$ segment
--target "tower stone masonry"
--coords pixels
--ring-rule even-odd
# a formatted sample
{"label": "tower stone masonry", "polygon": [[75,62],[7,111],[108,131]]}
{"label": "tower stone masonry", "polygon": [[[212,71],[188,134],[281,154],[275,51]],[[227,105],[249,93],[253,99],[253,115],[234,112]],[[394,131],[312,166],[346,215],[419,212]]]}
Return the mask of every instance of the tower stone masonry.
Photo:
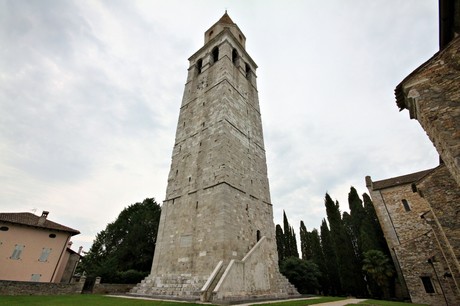
{"label": "tower stone masonry", "polygon": [[162,210],[151,274],[132,290],[130,294],[219,302],[260,298],[285,298],[299,295],[297,291],[279,271],[272,206],[270,195],[261,119],[255,73],[257,66],[245,49],[246,37],[226,13],[205,34],[204,46],[189,58],[190,64],[178,121],[166,194]]}

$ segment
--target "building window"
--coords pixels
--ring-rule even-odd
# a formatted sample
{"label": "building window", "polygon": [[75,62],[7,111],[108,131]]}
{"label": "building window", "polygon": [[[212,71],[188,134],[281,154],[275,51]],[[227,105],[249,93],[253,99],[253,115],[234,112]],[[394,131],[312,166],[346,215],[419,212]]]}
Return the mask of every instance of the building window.
{"label": "building window", "polygon": [[8,231],[9,229],[9,227],[5,226],[1,226],[0,229],[0,231]]}
{"label": "building window", "polygon": [[432,282],[430,277],[428,276],[422,276],[421,278],[424,288],[427,294],[428,293],[435,293],[435,290]]}
{"label": "building window", "polygon": [[44,248],[43,247],[42,252],[38,260],[41,262],[46,262],[52,249],[50,248]]}
{"label": "building window", "polygon": [[412,183],[411,186],[412,192],[415,193],[417,192],[417,187],[415,183]]}
{"label": "building window", "polygon": [[196,64],[197,70],[199,75],[202,71],[202,59],[199,59]]}
{"label": "building window", "polygon": [[406,199],[402,199],[402,203],[406,212],[410,211],[411,209],[407,200]]}
{"label": "building window", "polygon": [[39,282],[41,275],[42,274],[32,274],[31,277],[31,281],[35,282]]}
{"label": "building window", "polygon": [[251,69],[249,65],[249,64],[246,63],[245,65],[246,77],[248,79],[252,78],[251,77]]}
{"label": "building window", "polygon": [[238,57],[238,53],[236,49],[234,48],[232,52],[232,61],[234,65],[237,65],[238,59],[239,55]]}
{"label": "building window", "polygon": [[257,243],[261,238],[261,234],[260,230],[257,230],[257,234],[256,232],[257,238]]}
{"label": "building window", "polygon": [[25,246],[24,245],[20,245],[16,244],[13,253],[10,258],[11,259],[15,260],[19,260],[23,250]]}
{"label": "building window", "polygon": [[217,62],[219,58],[219,51],[218,47],[215,47],[212,51],[212,59],[213,63]]}
{"label": "building window", "polygon": [[49,238],[56,238],[56,234],[52,233],[50,235],[49,233]]}

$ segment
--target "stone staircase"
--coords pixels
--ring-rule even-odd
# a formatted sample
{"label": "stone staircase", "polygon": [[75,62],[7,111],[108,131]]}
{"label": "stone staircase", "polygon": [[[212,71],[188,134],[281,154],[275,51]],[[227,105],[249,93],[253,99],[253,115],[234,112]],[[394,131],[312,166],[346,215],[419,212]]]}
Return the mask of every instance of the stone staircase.
{"label": "stone staircase", "polygon": [[206,281],[206,278],[193,277],[188,275],[174,276],[167,275],[155,276],[149,275],[132,289],[129,292],[130,295],[150,296],[191,300],[200,300],[200,289]]}

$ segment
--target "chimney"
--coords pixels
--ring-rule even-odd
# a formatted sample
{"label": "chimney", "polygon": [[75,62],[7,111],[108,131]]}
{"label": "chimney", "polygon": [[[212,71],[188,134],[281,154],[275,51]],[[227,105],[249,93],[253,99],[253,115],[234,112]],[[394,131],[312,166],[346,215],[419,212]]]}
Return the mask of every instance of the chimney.
{"label": "chimney", "polygon": [[78,251],[79,256],[82,252],[83,246],[80,246],[78,250]]}
{"label": "chimney", "polygon": [[48,211],[43,211],[41,216],[38,221],[38,225],[44,225],[45,222],[49,213]]}

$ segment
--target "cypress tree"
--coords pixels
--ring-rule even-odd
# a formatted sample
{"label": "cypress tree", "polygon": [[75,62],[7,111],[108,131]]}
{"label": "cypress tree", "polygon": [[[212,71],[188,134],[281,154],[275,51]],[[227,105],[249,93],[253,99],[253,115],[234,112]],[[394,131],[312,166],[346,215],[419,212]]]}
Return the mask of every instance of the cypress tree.
{"label": "cypress tree", "polygon": [[308,237],[309,236],[308,240],[310,241],[311,249],[311,259],[318,267],[321,274],[318,280],[322,289],[323,294],[329,294],[331,289],[330,288],[331,286],[328,275],[329,273],[327,267],[326,261],[321,245],[319,234],[317,230],[313,228],[312,232],[307,232]]}
{"label": "cypress tree", "polygon": [[283,231],[280,225],[278,223],[276,226],[276,233],[275,231],[276,237],[277,248],[278,254],[278,258],[280,264],[284,259],[286,257],[285,254],[284,236]]}
{"label": "cypress tree", "polygon": [[344,293],[359,296],[365,295],[366,289],[363,276],[359,265],[357,265],[357,261],[350,237],[347,233],[346,229],[342,220],[338,202],[334,202],[326,192],[325,201],[326,211],[331,230],[331,234],[336,252],[340,279]]}
{"label": "cypress tree", "polygon": [[309,234],[302,220],[300,223],[300,237],[301,247],[302,259],[307,260],[313,259],[312,258],[312,247]]}
{"label": "cypress tree", "polygon": [[363,206],[363,203],[354,187],[351,187],[348,196],[348,202],[350,211],[350,215],[344,215],[344,221],[347,226],[347,231],[352,241],[353,246],[355,253],[360,261],[362,258],[362,252],[361,229],[362,224],[366,217],[366,213]]}
{"label": "cypress tree", "polygon": [[326,268],[327,272],[327,283],[330,285],[327,287],[322,289],[329,294],[333,295],[342,294],[341,284],[340,280],[337,260],[337,256],[330,232],[327,224],[325,219],[323,219],[320,229],[321,241],[321,245],[325,260],[327,264]]}

